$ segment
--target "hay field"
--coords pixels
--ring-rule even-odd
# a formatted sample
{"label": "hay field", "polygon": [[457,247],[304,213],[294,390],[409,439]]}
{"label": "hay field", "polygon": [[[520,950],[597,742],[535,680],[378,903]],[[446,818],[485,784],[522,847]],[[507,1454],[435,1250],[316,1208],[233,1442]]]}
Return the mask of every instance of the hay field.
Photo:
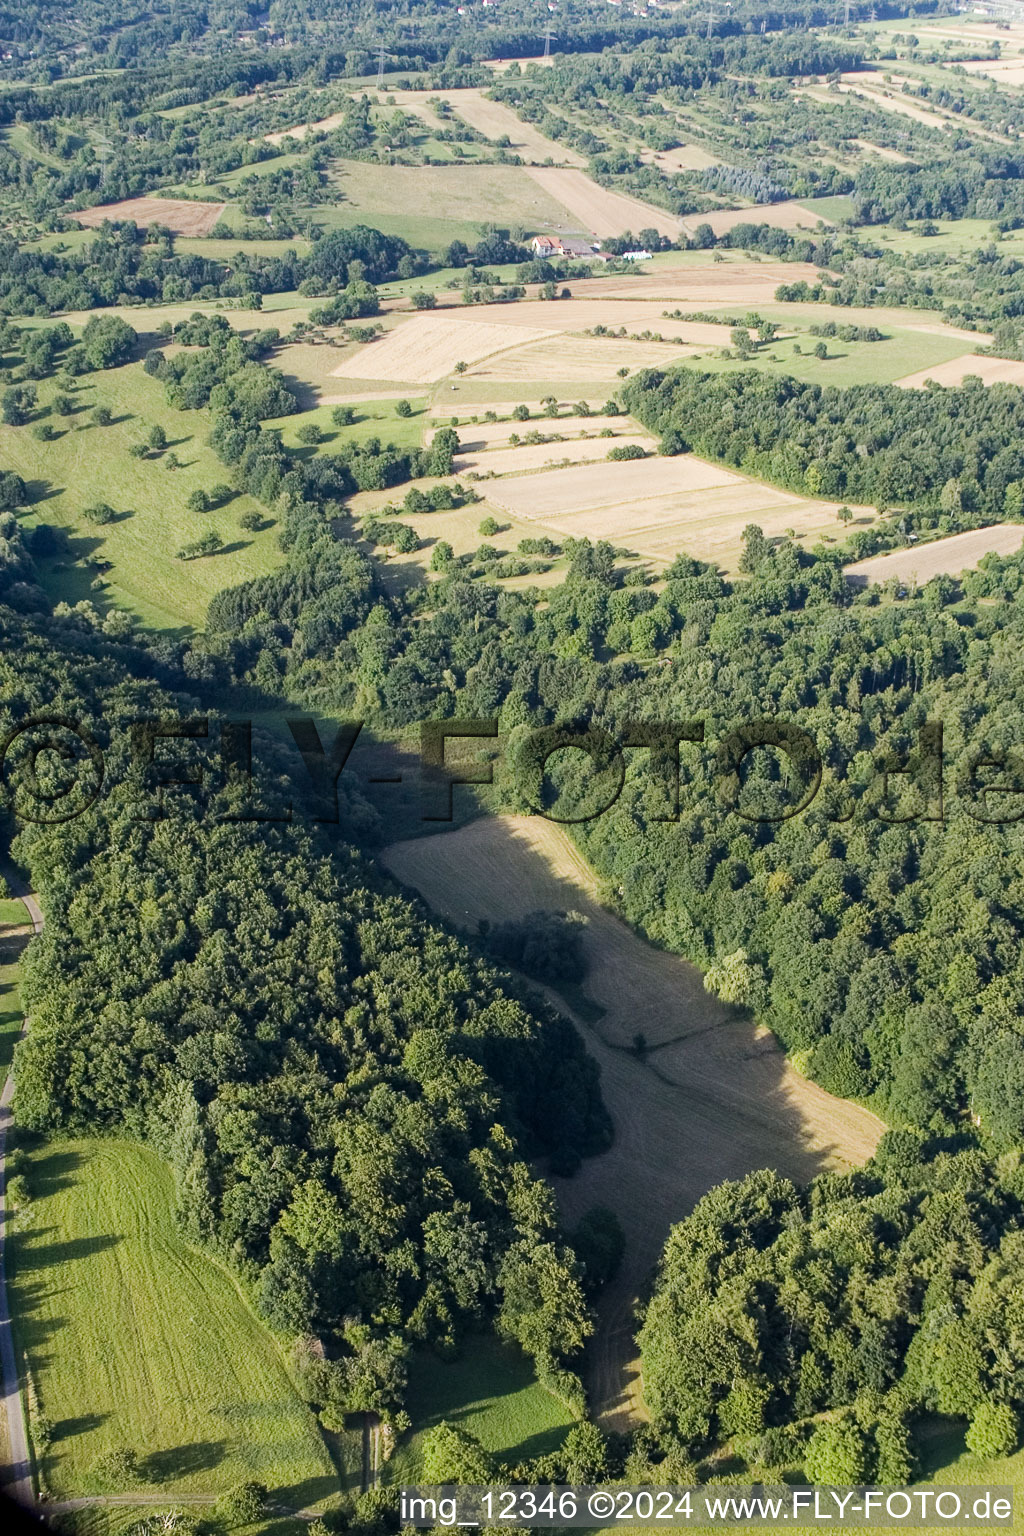
{"label": "hay field", "polygon": [[157,222],[179,235],[196,237],[209,234],[219,221],[226,207],[226,203],[219,203],[149,197],[140,197],[68,213],[70,217],[86,227],[98,228],[105,221],[133,221],[142,228]]}
{"label": "hay field", "polygon": [[436,382],[452,372],[457,362],[475,363],[486,357],[532,341],[539,341],[554,333],[550,330],[510,327],[489,319],[481,321],[464,314],[423,314],[416,314],[380,339],[367,346],[361,346],[332,371],[333,378],[366,378],[423,383]]}
{"label": "hay field", "polygon": [[686,357],[700,355],[701,348],[690,346],[607,338],[591,338],[561,335],[553,336],[492,354],[471,366],[466,377],[514,382],[538,379],[558,380],[562,385],[603,383],[614,389],[619,368],[672,367]]}
{"label": "hay field", "polygon": [[673,239],[679,237],[680,219],[665,210],[637,198],[602,187],[581,170],[552,167],[528,167],[529,176],[552,197],[567,207],[574,218],[578,219],[585,230],[598,236],[620,235],[629,230],[636,232],[643,228],[652,228]]}
{"label": "hay field", "polygon": [[[564,1218],[572,1225],[593,1204],[614,1208],[628,1240],[622,1270],[600,1299],[598,1332],[587,1353],[588,1382],[605,1428],[622,1429],[646,1416],[632,1331],[632,1306],[673,1225],[712,1185],[766,1165],[803,1180],[825,1167],[848,1167],[869,1157],[884,1127],[869,1111],[834,1098],[796,1074],[769,1033],[706,994],[696,967],[648,945],[600,904],[597,880],[562,828],[539,817],[485,817],[449,834],[400,842],[383,851],[383,862],[399,880],[417,890],[448,920],[475,933],[480,917],[499,922],[539,908],[580,909],[590,921],[584,938],[590,965],[584,992],[606,1012],[593,1026],[577,1021],[602,1071],[602,1088],[617,1134],[612,1150],[586,1162],[575,1178],[554,1180]],[[645,1032],[651,1047],[642,1060],[629,1049],[637,1030]]]}
{"label": "hay field", "polygon": [[548,139],[535,126],[520,119],[510,107],[488,99],[481,89],[461,88],[425,93],[424,101],[427,95],[439,96],[448,102],[457,114],[487,139],[495,141],[508,136],[512,151],[528,163],[542,164],[549,159],[557,165],[583,167],[587,158],[567,146]]}
{"label": "hay field", "polygon": [[721,163],[720,159],[699,145],[692,143],[664,151],[653,151],[645,148],[640,151],[640,158],[643,162],[655,164],[668,175],[695,169],[699,170]]}
{"label": "hay field", "polygon": [[1024,362],[984,356],[971,353],[932,367],[919,370],[895,381],[901,387],[921,387],[930,380],[947,387],[961,384],[964,378],[972,375],[980,377],[987,386],[998,382],[1024,386]]}
{"label": "hay field", "polygon": [[946,537],[910,548],[875,556],[844,567],[845,576],[859,586],[879,585],[893,578],[922,585],[936,575],[955,575],[976,567],[985,555],[993,552],[1003,556],[1019,552],[1024,534],[1024,525],[1010,523],[992,526]]}
{"label": "hay field", "polygon": [[263,137],[265,141],[278,146],[285,139],[292,138],[302,142],[310,133],[329,132],[340,125],[344,121],[345,115],[343,111],[314,122],[304,123],[291,128],[266,133]]}
{"label": "hay field", "polygon": [[573,283],[573,296],[634,299],[654,297],[667,304],[696,309],[722,309],[743,305],[762,305],[773,302],[775,291],[780,284],[805,280],[812,285],[821,279],[820,269],[805,263],[757,262],[743,261],[659,267],[652,271],[622,279],[612,278],[583,279]]}
{"label": "hay field", "polygon": [[382,165],[348,159],[337,162],[333,174],[345,196],[346,206],[363,211],[367,223],[383,212],[408,218],[432,218],[479,228],[484,224],[518,222],[531,232],[563,227],[572,218],[564,202],[535,182],[526,168],[508,165],[461,163],[439,166]]}
{"label": "hay field", "polygon": [[[453,417],[458,421],[460,434],[463,430],[475,436],[479,425],[467,422],[467,416],[490,409],[500,416],[509,416],[517,404],[541,399],[542,384],[537,383],[533,391],[525,389],[519,391],[516,399],[490,399],[491,387],[479,385],[479,399],[471,398],[478,391],[466,390],[464,382],[460,387],[460,398],[453,400],[438,397],[431,405],[431,416],[450,422]],[[574,406],[584,399],[593,412],[599,412],[607,399],[604,393],[584,389],[576,394],[570,405]],[[542,408],[538,406],[530,422],[525,424],[528,431],[531,424],[544,429]]]}
{"label": "hay field", "polygon": [[650,453],[656,446],[654,440],[644,433],[627,433],[612,439],[591,438],[475,451],[460,451],[455,460],[455,472],[493,473],[498,476],[541,470],[568,460],[573,465],[607,460],[609,450],[615,446],[633,445],[643,448]]}
{"label": "hay field", "polygon": [[[551,470],[542,475],[512,475],[488,485],[488,499],[505,512],[540,525],[558,535],[610,540],[658,563],[669,563],[681,550],[735,572],[741,551],[743,527],[754,520],[770,539],[792,529],[798,539],[813,540],[823,536],[840,537],[843,532],[835,503],[807,498],[744,477],[688,454],[675,457],[595,464]],[[873,509],[857,508],[860,521],[873,521]]]}
{"label": "hay field", "polygon": [[144,1492],[163,1491],[169,1503],[182,1494],[219,1494],[243,1479],[256,1478],[294,1507],[316,1503],[338,1491],[338,1480],[315,1419],[295,1387],[280,1343],[254,1313],[233,1279],[210,1258],[186,1246],[177,1226],[172,1171],[149,1149],[123,1140],[91,1139],[48,1142],[33,1152],[28,1172],[32,1217],[7,1239],[17,1347],[27,1352],[45,1410],[54,1422],[53,1444],[45,1460],[47,1482],[59,1496],[87,1492],[90,1471],[100,1457],[120,1446],[134,1447],[142,1464]]}

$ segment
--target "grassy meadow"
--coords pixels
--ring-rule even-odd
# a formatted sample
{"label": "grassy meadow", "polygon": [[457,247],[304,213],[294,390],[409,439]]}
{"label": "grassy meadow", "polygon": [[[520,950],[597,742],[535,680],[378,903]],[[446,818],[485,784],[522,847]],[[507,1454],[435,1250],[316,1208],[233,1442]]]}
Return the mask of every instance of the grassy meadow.
{"label": "grassy meadow", "polygon": [[385,1481],[392,1485],[415,1480],[419,1472],[424,1434],[443,1420],[471,1433],[503,1462],[512,1463],[556,1450],[575,1421],[567,1408],[536,1381],[531,1362],[515,1347],[505,1345],[491,1335],[467,1339],[459,1359],[447,1363],[425,1355],[412,1360],[406,1404],[415,1428],[400,1444],[385,1469]]}
{"label": "grassy meadow", "polygon": [[43,1462],[46,1481],[54,1496],[89,1493],[96,1461],[115,1448],[129,1446],[137,1452],[145,1481],[139,1492],[166,1492],[168,1500],[191,1494],[219,1494],[245,1478],[265,1482],[276,1502],[298,1508],[317,1504],[338,1492],[339,1480],[315,1420],[296,1390],[282,1348],[255,1315],[232,1279],[214,1262],[189,1248],[176,1231],[172,1174],[153,1152],[125,1141],[85,1140],[48,1142],[32,1152],[27,1176],[34,1198],[10,1239],[8,1256],[17,1349],[27,1354],[43,1409],[54,1422],[53,1443]]}
{"label": "grassy meadow", "polygon": [[[100,607],[123,607],[153,629],[201,628],[209,601],[218,590],[273,570],[280,560],[276,531],[268,517],[260,532],[242,532],[237,524],[242,512],[261,509],[244,494],[208,513],[191,513],[185,504],[191,492],[227,482],[229,477],[206,442],[210,424],[207,412],[179,412],[167,404],[162,385],[135,363],[80,379],[74,395],[75,413],[67,419],[43,414],[57,389],[52,379],[40,385],[38,419],[50,420],[61,435],[52,442],[39,442],[30,426],[0,426],[0,463],[21,475],[33,493],[32,506],[22,515],[27,526],[46,524],[57,530],[61,544],[52,557],[39,561],[43,583],[55,601],[90,599]],[[186,562],[175,559],[177,550],[213,526],[225,543],[213,556]],[[131,444],[143,441],[154,424],[165,429],[169,450],[140,460],[129,456]],[[118,515],[114,522],[96,526],[83,519],[86,506],[106,501]],[[113,422],[104,428],[91,421],[92,410],[103,404],[113,412]],[[167,453],[174,451],[182,467],[168,469]],[[94,562],[110,563],[102,572]]]}

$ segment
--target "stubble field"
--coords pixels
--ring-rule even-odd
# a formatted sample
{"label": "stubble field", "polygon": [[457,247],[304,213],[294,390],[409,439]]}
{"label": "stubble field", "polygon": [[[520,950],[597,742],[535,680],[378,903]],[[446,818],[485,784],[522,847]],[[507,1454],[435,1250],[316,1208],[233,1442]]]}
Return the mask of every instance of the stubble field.
{"label": "stubble field", "polygon": [[220,220],[226,205],[219,203],[151,197],[140,197],[78,211],[70,215],[81,224],[95,229],[106,221],[133,221],[141,228],[157,222],[179,235],[192,237],[208,235]]}
{"label": "stubble field", "polygon": [[[595,1024],[576,1019],[602,1071],[602,1090],[615,1124],[615,1143],[608,1153],[587,1161],[575,1178],[555,1180],[561,1209],[571,1225],[596,1203],[614,1208],[628,1240],[623,1268],[599,1301],[599,1330],[587,1354],[589,1385],[604,1428],[621,1429],[646,1417],[632,1331],[633,1307],[670,1229],[713,1184],[768,1165],[801,1180],[826,1167],[848,1167],[868,1159],[884,1127],[869,1111],[830,1095],[805,1079],[787,1062],[772,1034],[705,993],[698,969],[647,944],[600,903],[598,881],[562,828],[539,817],[485,816],[455,832],[393,844],[383,854],[383,863],[402,883],[420,892],[435,910],[455,925],[475,932],[480,917],[496,922],[539,909],[578,909],[589,919],[584,939],[590,967],[583,991],[603,1014]],[[632,1048],[638,1030],[646,1035],[649,1047],[642,1058]]]}

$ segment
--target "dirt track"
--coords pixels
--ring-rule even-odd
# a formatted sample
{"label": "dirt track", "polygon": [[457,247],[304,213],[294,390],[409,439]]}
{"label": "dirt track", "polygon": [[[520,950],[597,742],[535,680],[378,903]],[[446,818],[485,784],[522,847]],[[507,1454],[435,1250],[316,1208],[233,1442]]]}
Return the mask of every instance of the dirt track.
{"label": "dirt track", "polygon": [[[861,1107],[833,1097],[795,1073],[770,1034],[707,995],[696,967],[649,945],[599,903],[597,879],[561,828],[538,817],[487,817],[453,832],[394,844],[381,856],[386,867],[456,925],[476,931],[479,917],[498,920],[540,908],[576,908],[589,916],[586,944],[591,967],[584,991],[605,1012],[595,1025],[576,1020],[601,1068],[603,1095],[616,1125],[612,1150],[586,1162],[575,1178],[554,1180],[564,1218],[570,1227],[595,1203],[615,1208],[627,1238],[627,1257],[618,1276],[601,1297],[598,1328],[586,1365],[591,1396],[606,1429],[621,1429],[646,1417],[633,1337],[633,1309],[672,1226],[714,1184],[767,1164],[801,1180],[826,1167],[846,1167],[868,1159],[884,1126]],[[648,1050],[642,1059],[631,1048],[638,1030],[647,1036]]]}

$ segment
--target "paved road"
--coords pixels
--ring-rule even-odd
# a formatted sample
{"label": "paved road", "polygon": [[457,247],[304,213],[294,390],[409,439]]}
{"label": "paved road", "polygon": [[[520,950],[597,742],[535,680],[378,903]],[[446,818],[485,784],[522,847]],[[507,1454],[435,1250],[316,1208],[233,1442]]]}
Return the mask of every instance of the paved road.
{"label": "paved road", "polygon": [[[11,1105],[14,1091],[14,1079],[12,1071],[7,1077],[0,1095],[0,1374],[11,1461],[3,1469],[3,1482],[9,1495],[27,1506],[34,1504],[27,1425],[20,1389],[11,1323],[5,1268],[5,1232],[6,1140],[12,1117]],[[43,916],[36,900],[12,877],[8,877],[8,884],[13,894],[21,897],[29,913],[36,934],[42,931]]]}

